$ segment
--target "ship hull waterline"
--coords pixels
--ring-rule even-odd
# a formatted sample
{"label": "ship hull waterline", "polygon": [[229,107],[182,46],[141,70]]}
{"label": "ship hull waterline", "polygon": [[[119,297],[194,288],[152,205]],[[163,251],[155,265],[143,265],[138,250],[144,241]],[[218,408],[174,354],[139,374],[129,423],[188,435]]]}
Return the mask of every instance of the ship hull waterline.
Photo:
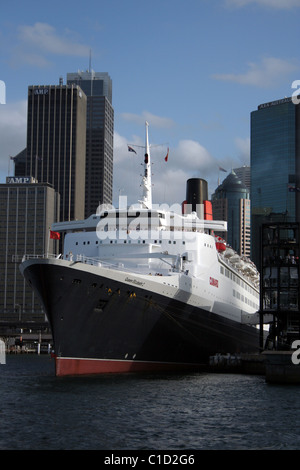
{"label": "ship hull waterline", "polygon": [[259,330],[252,326],[233,321],[213,312],[211,305],[207,305],[207,309],[196,307],[176,298],[167,296],[160,285],[160,291],[155,291],[137,276],[69,261],[42,259],[22,262],[21,272],[41,300],[51,327],[54,344],[56,371],[57,376],[131,372],[194,371],[204,370],[209,365],[209,357],[217,353],[225,354],[254,353],[259,352]]}

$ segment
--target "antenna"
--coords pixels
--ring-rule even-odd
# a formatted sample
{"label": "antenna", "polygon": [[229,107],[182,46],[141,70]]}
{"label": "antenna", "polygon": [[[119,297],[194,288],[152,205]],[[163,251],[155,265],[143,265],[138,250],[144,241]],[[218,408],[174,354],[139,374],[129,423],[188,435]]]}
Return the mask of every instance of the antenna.
{"label": "antenna", "polygon": [[90,82],[90,95],[93,96],[93,83],[92,70],[91,65],[92,57],[91,59],[92,53],[90,48],[89,62],[89,66]]}

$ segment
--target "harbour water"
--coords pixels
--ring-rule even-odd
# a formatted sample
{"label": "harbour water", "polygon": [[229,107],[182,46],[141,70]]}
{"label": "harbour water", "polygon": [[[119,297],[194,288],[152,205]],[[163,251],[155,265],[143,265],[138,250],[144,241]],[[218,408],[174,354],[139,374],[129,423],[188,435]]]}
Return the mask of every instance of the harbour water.
{"label": "harbour water", "polygon": [[179,375],[107,375],[96,377],[78,377],[58,378],[54,376],[54,363],[49,355],[7,355],[5,364],[0,365],[0,450],[103,450],[107,451],[152,450],[184,451],[189,450],[243,450],[252,449],[291,450],[300,448],[300,386],[266,384],[264,376],[209,373],[198,373]]}

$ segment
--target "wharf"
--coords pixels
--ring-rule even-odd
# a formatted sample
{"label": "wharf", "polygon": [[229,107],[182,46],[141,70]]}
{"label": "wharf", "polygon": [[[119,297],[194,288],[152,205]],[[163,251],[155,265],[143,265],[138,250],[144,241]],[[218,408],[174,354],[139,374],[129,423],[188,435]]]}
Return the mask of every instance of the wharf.
{"label": "wharf", "polygon": [[210,358],[209,367],[209,371],[214,372],[219,372],[224,373],[229,372],[245,374],[264,375],[265,373],[265,357],[261,354],[256,354],[245,353],[241,354],[217,354],[211,357]]}
{"label": "wharf", "polygon": [[2,336],[5,346],[5,351],[7,354],[28,353],[50,353],[52,348],[52,343],[53,343],[51,334],[43,333],[31,332],[33,333],[24,333],[16,335],[11,335],[4,337]]}
{"label": "wharf", "polygon": [[300,351],[281,351],[269,350],[256,354],[225,355],[217,354],[210,358],[210,363],[209,368],[210,372],[251,374],[258,375],[264,375],[267,383],[274,384],[300,384]]}
{"label": "wharf", "polygon": [[300,361],[297,354],[297,351],[266,351],[263,353],[265,358],[266,380],[268,383],[281,384],[300,384]]}

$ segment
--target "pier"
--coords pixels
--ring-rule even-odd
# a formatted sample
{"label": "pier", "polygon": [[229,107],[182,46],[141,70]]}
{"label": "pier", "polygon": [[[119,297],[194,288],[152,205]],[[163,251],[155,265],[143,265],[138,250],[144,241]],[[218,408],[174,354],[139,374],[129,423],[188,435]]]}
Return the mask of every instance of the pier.
{"label": "pier", "polygon": [[0,321],[0,337],[5,345],[5,350],[6,354],[19,353],[50,353],[53,346],[53,341],[50,327],[48,322],[30,322],[18,321],[12,322]]}

